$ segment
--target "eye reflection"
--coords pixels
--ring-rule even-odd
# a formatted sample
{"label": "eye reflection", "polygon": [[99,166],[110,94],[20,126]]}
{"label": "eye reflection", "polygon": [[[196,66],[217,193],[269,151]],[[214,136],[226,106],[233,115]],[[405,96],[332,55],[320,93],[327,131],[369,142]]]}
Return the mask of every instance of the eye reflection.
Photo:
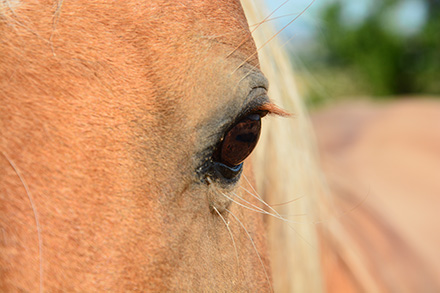
{"label": "eye reflection", "polygon": [[248,157],[255,147],[259,139],[261,128],[261,116],[258,114],[251,114],[241,120],[232,127],[226,134],[219,150],[219,156],[220,162],[230,167],[233,167],[238,165]]}

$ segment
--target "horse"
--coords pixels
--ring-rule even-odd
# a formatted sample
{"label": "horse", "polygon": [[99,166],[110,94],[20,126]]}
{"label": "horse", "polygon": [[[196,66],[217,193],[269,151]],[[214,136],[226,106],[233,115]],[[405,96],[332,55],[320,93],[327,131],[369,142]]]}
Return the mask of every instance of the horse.
{"label": "horse", "polygon": [[262,200],[253,187],[254,178],[248,157],[258,141],[263,117],[269,114],[288,116],[267,97],[268,83],[261,71],[255,46],[242,8],[238,0],[172,1],[21,1],[0,1],[0,133],[0,228],[0,291],[7,291],[228,291],[273,291]]}
{"label": "horse", "polygon": [[[402,238],[398,227],[389,225],[388,210],[381,206],[368,204],[355,191],[360,185],[348,187],[330,176],[330,183],[338,187],[331,191],[320,169],[310,120],[295,86],[289,60],[262,14],[261,5],[248,1],[229,0],[165,1],[31,1],[0,1],[0,291],[184,291],[371,292],[426,289],[436,292],[438,278],[419,253],[426,247],[421,237],[414,249],[409,238]],[[376,258],[393,250],[382,242],[394,245],[393,257],[403,261],[385,265]],[[294,113],[293,119],[263,118],[268,115],[287,116]],[[257,25],[250,29],[247,20]]]}

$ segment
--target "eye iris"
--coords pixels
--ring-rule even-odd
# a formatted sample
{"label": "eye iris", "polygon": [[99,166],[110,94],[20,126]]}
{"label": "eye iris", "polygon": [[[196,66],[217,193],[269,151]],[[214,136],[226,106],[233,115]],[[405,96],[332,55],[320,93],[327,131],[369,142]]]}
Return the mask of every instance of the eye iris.
{"label": "eye iris", "polygon": [[232,128],[228,131],[224,138],[220,151],[220,158],[223,163],[229,166],[236,166],[246,159],[256,146],[260,135],[261,125],[261,117],[257,114],[253,114],[248,116],[239,122]]}

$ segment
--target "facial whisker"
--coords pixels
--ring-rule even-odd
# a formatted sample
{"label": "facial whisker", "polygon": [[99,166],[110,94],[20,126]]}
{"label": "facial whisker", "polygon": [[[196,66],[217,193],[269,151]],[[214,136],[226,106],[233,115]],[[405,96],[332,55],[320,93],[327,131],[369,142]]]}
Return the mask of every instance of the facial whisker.
{"label": "facial whisker", "polygon": [[232,75],[234,73],[252,58],[256,56],[260,50],[266,46],[269,43],[283,31],[288,27],[301,16],[312,6],[315,1],[316,0],[312,0],[306,8],[305,8],[295,17],[282,28],[264,43],[253,53],[244,60],[241,64],[237,66],[235,70],[232,71]]}
{"label": "facial whisker", "polygon": [[50,41],[44,38],[36,31],[32,29],[26,25],[24,20],[16,13],[9,0],[6,0],[5,2],[9,9],[13,17],[12,17],[9,19],[8,20],[12,21],[17,25],[23,28],[34,35],[35,36],[40,40],[46,43],[50,43],[48,42]]}
{"label": "facial whisker", "polygon": [[261,212],[261,213],[269,215],[274,217],[279,218],[279,216],[275,214],[273,214],[267,211],[248,201],[242,197],[237,194],[233,192],[231,192],[234,196],[238,198],[247,204]]}
{"label": "facial whisker", "polygon": [[243,176],[248,184],[255,193],[255,194],[249,191],[245,188],[242,186],[240,186],[240,187],[252,196],[259,200],[261,202],[271,210],[277,215],[282,218],[283,218],[276,210],[265,202],[252,185],[245,175],[243,173]]}
{"label": "facial whisker", "polygon": [[53,38],[58,22],[61,13],[61,9],[64,0],[60,0],[58,1],[57,2],[57,7],[54,15],[52,21],[52,30],[51,34],[49,38],[49,41],[51,48],[53,56],[56,57],[55,50],[53,44]]}
{"label": "facial whisker", "polygon": [[264,271],[266,278],[271,290],[272,293],[273,291],[273,289],[268,275],[267,271],[256,246],[254,241],[253,241],[252,237],[241,221],[233,214],[230,210],[226,209],[231,216],[238,222],[246,233],[249,238],[259,260]]}
{"label": "facial whisker", "polygon": [[235,193],[231,191],[232,195],[240,199],[246,203],[250,205],[250,206],[241,203],[233,199],[232,197],[221,191],[212,184],[212,180],[208,177],[207,180],[216,191],[228,199],[240,206],[251,211],[271,216],[275,218],[283,221],[289,223],[297,223],[299,222],[292,221],[287,219],[283,217],[278,213],[277,214],[273,214],[253,204],[239,196]]}
{"label": "facial whisker", "polygon": [[35,204],[29,188],[21,174],[21,173],[15,164],[5,153],[1,151],[2,154],[6,159],[9,163],[20,180],[25,190],[31,206],[34,215],[37,231],[38,242],[39,262],[39,269],[40,273],[39,276],[40,280],[39,281],[39,288],[40,292],[43,292],[43,242],[40,223],[39,218]]}
{"label": "facial whisker", "polygon": [[231,192],[232,194],[233,195],[251,206],[252,207],[246,206],[248,205],[241,204],[230,197],[223,193],[222,194],[226,197],[231,200],[235,203],[249,210],[253,211],[266,215],[270,216],[285,222],[290,223],[300,223],[298,222],[289,220],[284,217],[278,213],[276,214],[271,213],[257,206],[246,200],[242,197],[238,195],[235,193]]}
{"label": "facial whisker", "polygon": [[260,210],[252,208],[240,203],[241,202],[238,202],[231,197],[222,192],[221,193],[224,197],[225,195],[225,197],[238,205],[251,211],[257,212],[263,214],[268,214],[267,211],[262,210],[262,209]]}
{"label": "facial whisker", "polygon": [[[239,187],[242,189],[253,197],[257,199],[258,201],[262,203],[266,206],[275,213],[274,214],[274,215],[278,215],[276,216],[281,217],[281,215],[274,209],[267,204],[264,200],[259,197],[255,195],[251,192],[245,188],[241,186]],[[266,211],[267,213],[272,214],[271,212]],[[262,210],[264,210],[263,208]]]}
{"label": "facial whisker", "polygon": [[258,193],[254,187],[252,185],[245,175],[243,173],[243,176],[248,184],[254,192],[256,196],[259,196],[257,197],[262,198]]}
{"label": "facial whisker", "polygon": [[[294,223],[299,223],[301,222],[297,222],[286,219],[280,215],[277,211],[272,208],[271,209],[277,214],[275,215],[268,213],[268,214],[273,216],[275,218],[283,220],[288,226],[296,234],[307,243],[312,247],[316,249],[314,246],[313,246],[296,231],[290,224],[291,223],[296,224]],[[252,195],[261,199],[261,195],[260,197],[258,194],[252,185],[246,177],[244,175],[244,177],[253,190],[257,193],[257,195],[255,195],[248,191],[245,188],[241,187],[245,190]],[[264,201],[263,202],[267,205]]]}
{"label": "facial whisker", "polygon": [[[257,27],[262,24],[273,21],[279,19],[291,16],[296,16],[299,14],[297,13],[288,13],[290,14],[286,14],[279,16],[271,18],[270,19],[266,17],[263,21],[258,22],[248,26],[252,27]],[[269,16],[273,15],[273,13],[272,12]],[[287,2],[286,0],[285,4]]]}
{"label": "facial whisker", "polygon": [[237,274],[239,273],[240,269],[239,261],[238,252],[233,234],[229,226],[229,222],[227,222],[221,214],[216,207],[213,207],[214,211],[217,213],[224,223],[228,231],[232,241],[234,247],[236,259],[237,269]]}
{"label": "facial whisker", "polygon": [[284,202],[275,204],[270,204],[271,207],[286,205],[297,201],[303,198],[304,198],[304,196],[300,196],[300,197]]}
{"label": "facial whisker", "polygon": [[245,39],[243,39],[241,43],[232,51],[225,57],[228,58],[233,54],[245,43],[250,39],[252,38],[252,33],[256,30],[264,23],[277,11],[288,2],[291,0],[287,0],[280,5],[267,16],[258,24],[256,26]]}

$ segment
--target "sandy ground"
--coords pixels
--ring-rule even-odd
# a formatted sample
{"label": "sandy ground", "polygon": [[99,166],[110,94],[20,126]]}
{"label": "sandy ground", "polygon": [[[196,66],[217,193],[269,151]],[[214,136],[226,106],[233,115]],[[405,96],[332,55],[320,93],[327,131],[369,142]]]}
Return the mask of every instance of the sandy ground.
{"label": "sandy ground", "polygon": [[337,216],[338,228],[333,240],[327,244],[328,251],[339,251],[324,260],[329,270],[328,287],[331,291],[338,292],[360,291],[369,292],[440,292],[440,100],[428,99],[407,99],[387,104],[374,104],[370,102],[362,102],[339,105],[313,113],[312,117],[320,152],[322,165],[332,192],[332,198]]}

